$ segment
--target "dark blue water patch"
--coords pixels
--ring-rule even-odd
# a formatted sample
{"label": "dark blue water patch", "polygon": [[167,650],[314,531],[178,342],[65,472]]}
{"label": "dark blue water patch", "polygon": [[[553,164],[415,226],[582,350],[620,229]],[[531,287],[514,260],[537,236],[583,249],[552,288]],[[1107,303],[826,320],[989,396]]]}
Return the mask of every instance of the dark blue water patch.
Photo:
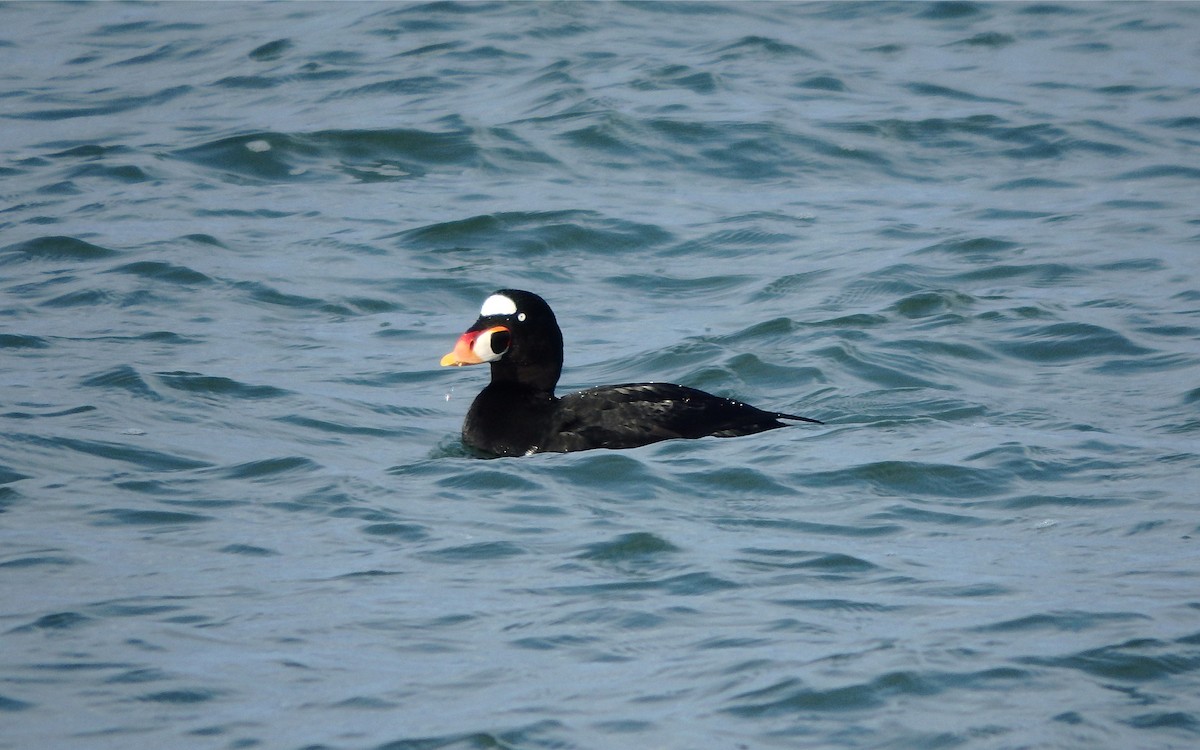
{"label": "dark blue water patch", "polygon": [[790,715],[815,716],[830,712],[857,711],[874,708],[912,696],[933,696],[952,691],[979,690],[999,692],[1012,689],[1013,685],[1032,676],[1028,671],[1009,667],[999,667],[973,672],[889,672],[865,682],[839,687],[822,689],[809,686],[798,678],[788,678],[768,687],[744,693],[733,698],[734,705],[723,710],[741,718],[754,718]]}
{"label": "dark blue water patch", "polygon": [[748,275],[726,274],[686,278],[645,274],[623,274],[603,279],[617,288],[629,287],[653,289],[681,300],[691,298],[713,298],[718,301],[724,295],[758,282],[757,277]]}
{"label": "dark blue water patch", "polygon": [[1153,353],[1153,350],[1138,345],[1116,331],[1099,325],[1077,322],[1071,322],[1029,328],[1016,332],[1015,337],[996,341],[990,346],[1005,355],[1040,364],[1067,363],[1075,361],[1111,357],[1141,356]]}
{"label": "dark blue water patch", "polygon": [[507,750],[511,748],[543,748],[547,750],[560,750],[574,746],[563,724],[554,720],[544,720],[513,729],[490,731],[460,732],[434,736],[401,737],[377,746],[375,750],[481,750]]}
{"label": "dark blue water patch", "polygon": [[392,540],[407,542],[416,542],[425,540],[429,538],[429,532],[427,528],[418,524],[391,522],[369,524],[362,529],[363,533]]}
{"label": "dark blue water patch", "polygon": [[30,412],[9,412],[0,414],[0,417],[15,419],[33,419],[52,418],[75,415],[96,410],[96,407],[91,405],[83,405],[75,407],[70,407],[53,411],[40,412],[36,413]]}
{"label": "dark blue water patch", "polygon": [[78,145],[68,146],[59,151],[47,154],[47,158],[76,160],[94,160],[108,156],[129,155],[135,153],[130,147],[122,145],[104,145],[88,141],[90,142],[79,142]]}
{"label": "dark blue water patch", "polygon": [[1194,116],[1183,116],[1179,117],[1151,120],[1149,123],[1170,129],[1177,129],[1194,130],[1200,133],[1200,117]]}
{"label": "dark blue water patch", "polygon": [[328,180],[343,174],[360,177],[368,173],[375,178],[390,176],[399,179],[421,176],[431,169],[449,166],[479,166],[480,151],[468,129],[458,129],[442,132],[407,129],[383,130],[334,130],[300,134],[261,132],[229,137],[174,152],[174,156],[220,172],[228,176],[265,182]]}
{"label": "dark blue water patch", "polygon": [[962,40],[951,43],[950,46],[984,47],[997,49],[1016,43],[1016,38],[1008,34],[994,32],[983,32]]}
{"label": "dark blue water patch", "polygon": [[575,648],[601,643],[601,638],[567,635],[558,635],[556,636],[535,636],[522,638],[512,641],[510,644],[518,648],[540,651],[549,651],[567,648]]}
{"label": "dark blue water patch", "polygon": [[[81,194],[85,191],[70,180],[62,180],[37,187],[37,194],[43,196],[72,196]],[[50,225],[60,223],[60,217],[40,216],[29,219],[27,223],[35,225]]]}
{"label": "dark blue water patch", "polygon": [[1024,222],[1036,220],[1061,221],[1070,217],[1051,211],[1021,210],[986,208],[976,212],[972,215],[981,222],[1004,221]]}
{"label": "dark blue water patch", "polygon": [[651,499],[667,488],[670,483],[667,479],[655,471],[650,463],[639,459],[640,451],[630,455],[619,451],[598,450],[573,454],[552,466],[557,482],[564,482],[580,495],[618,503]]}
{"label": "dark blue water patch", "polygon": [[980,138],[991,140],[999,138],[1000,134],[1011,128],[1006,120],[993,115],[974,115],[960,118],[929,118],[918,120],[908,120],[895,118],[871,121],[841,122],[828,122],[824,127],[840,131],[936,148],[959,150],[976,147]]}
{"label": "dark blue water patch", "polygon": [[73,180],[80,180],[88,178],[97,178],[125,184],[135,184],[149,181],[156,178],[137,165],[114,165],[95,163],[90,163],[71,168],[66,175]]}
{"label": "dark blue water patch", "polygon": [[821,537],[838,537],[873,538],[890,536],[907,531],[907,527],[896,524],[865,524],[843,525],[803,521],[787,518],[761,518],[742,516],[719,516],[712,519],[713,523],[722,528],[758,528],[791,531]]}
{"label": "dark blue water patch", "polygon": [[13,698],[0,694],[0,712],[16,712],[26,710],[33,707],[35,704]]}
{"label": "dark blue water patch", "polygon": [[793,497],[796,493],[795,488],[783,483],[760,471],[746,467],[721,467],[721,468],[675,474],[675,479],[698,496],[703,497],[759,498],[768,497]]}
{"label": "dark blue water patch", "polygon": [[545,517],[548,516],[559,516],[568,515],[569,511],[559,506],[553,505],[520,502],[499,509],[499,512],[519,515]]}
{"label": "dark blue water patch", "polygon": [[7,484],[28,478],[28,475],[23,474],[12,469],[11,467],[0,465],[0,485]]}
{"label": "dark blue water patch", "polygon": [[130,444],[60,437],[50,438],[34,435],[18,435],[9,436],[15,441],[26,442],[53,450],[61,449],[135,465],[149,470],[160,471],[181,471],[209,467],[206,462],[134,446]]}
{"label": "dark blue water patch", "polygon": [[161,400],[161,396],[153,390],[133,367],[129,365],[120,365],[112,369],[88,376],[80,381],[80,386],[90,388],[116,389],[124,391],[138,397],[153,400]]}
{"label": "dark blue water patch", "polygon": [[172,678],[169,674],[159,669],[151,668],[138,668],[127,670],[103,679],[103,683],[115,685],[130,684],[141,684],[166,680]]}
{"label": "dark blue water patch", "polygon": [[838,93],[845,92],[849,90],[845,82],[840,78],[827,75],[807,77],[795,84],[798,88],[815,90],[823,92]]}
{"label": "dark blue water patch", "polygon": [[961,513],[953,513],[903,505],[894,505],[882,511],[870,514],[865,517],[875,521],[895,521],[904,522],[911,527],[925,526],[950,534],[953,527],[976,527],[993,525],[995,521]]}
{"label": "dark blue water patch", "polygon": [[1059,632],[1082,632],[1105,627],[1112,623],[1153,620],[1147,615],[1131,612],[1096,612],[1073,610],[1034,614],[1001,622],[979,626],[973,629],[978,632],[1015,632],[1019,633],[1044,631]]}
{"label": "dark blue water patch", "polygon": [[111,302],[117,302],[128,303],[132,301],[142,301],[136,296],[118,296],[107,290],[101,289],[86,289],[73,291],[38,303],[40,307],[56,308],[88,307],[105,305]]}
{"label": "dark blue water patch", "polygon": [[248,53],[249,58],[259,62],[279,60],[283,55],[294,47],[294,43],[289,38],[281,38],[260,45]]}
{"label": "dark blue water patch", "polygon": [[922,389],[947,389],[951,386],[911,374],[918,371],[931,374],[921,361],[916,358],[897,352],[872,351],[844,343],[811,351],[809,356],[821,358],[829,363],[825,366],[878,386],[891,389],[909,388]]}
{"label": "dark blue water patch", "polygon": [[101,602],[92,605],[88,608],[93,614],[104,617],[145,617],[175,612],[185,609],[183,605],[155,603],[158,598],[147,597],[141,598]]}
{"label": "dark blue water patch", "polygon": [[65,567],[82,563],[82,561],[70,557],[58,555],[31,555],[0,562],[0,569],[7,569],[12,570],[30,568],[40,568],[44,566],[57,567]]}
{"label": "dark blue water patch", "polygon": [[[996,282],[1023,283],[1032,288],[1053,288],[1079,277],[1087,275],[1087,270],[1079,266],[1062,263],[1034,263],[1018,264],[996,263],[985,268],[961,272],[953,276],[953,280],[964,283]],[[1041,317],[1049,317],[1049,313],[1025,306],[1021,311],[1030,311]],[[979,258],[978,263],[986,263],[989,259]]]}
{"label": "dark blue water patch", "polygon": [[1197,362],[1197,358],[1189,354],[1161,354],[1153,356],[1141,356],[1130,358],[1115,358],[1092,367],[1090,371],[1107,375],[1140,377],[1149,372],[1163,372],[1193,367]]}
{"label": "dark blue water patch", "polygon": [[1041,177],[1026,177],[1007,181],[994,185],[990,189],[996,191],[1035,191],[1078,188],[1078,183],[1069,182]]}
{"label": "dark blue water patch", "polygon": [[188,705],[204,703],[224,696],[227,691],[199,688],[193,689],[179,689],[155,692],[138,696],[137,700],[143,702],[176,705]]}
{"label": "dark blue water patch", "polygon": [[337,92],[330,97],[334,99],[346,99],[376,95],[399,96],[422,94],[431,94],[446,91],[457,87],[453,81],[448,81],[438,76],[420,75],[375,82]]}
{"label": "dark blue water patch", "polygon": [[720,79],[712,72],[694,69],[689,66],[680,64],[670,64],[648,72],[648,74],[628,82],[632,88],[644,91],[666,90],[680,88],[697,94],[706,95],[716,93],[720,85]]}
{"label": "dark blue water patch", "polygon": [[277,86],[280,82],[278,78],[259,75],[237,75],[222,78],[214,82],[213,86],[235,89],[247,89],[251,90],[260,89],[268,89]]}
{"label": "dark blue water patch", "polygon": [[253,480],[273,478],[281,474],[289,474],[313,472],[320,468],[318,464],[310,459],[300,456],[286,456],[248,462],[222,469],[218,472],[223,478]]}
{"label": "dark blue water patch", "polygon": [[332,435],[340,435],[361,436],[385,438],[412,435],[419,428],[378,428],[350,425],[307,417],[292,415],[286,415],[281,417],[276,417],[276,421]]}
{"label": "dark blue water patch", "polygon": [[506,541],[496,541],[494,542],[482,542],[443,548],[420,553],[423,558],[431,562],[474,563],[485,561],[494,561],[528,554],[527,550],[514,543]]}
{"label": "dark blue water patch", "polygon": [[916,17],[928,20],[943,21],[955,21],[967,18],[974,18],[984,14],[986,6],[975,3],[958,0],[940,0],[942,1],[918,5],[919,11]]}
{"label": "dark blue water patch", "polygon": [[[937,316],[941,318],[949,314],[959,316],[970,310],[976,302],[975,298],[963,293],[951,290],[927,290],[906,296],[895,303],[891,309],[902,317],[915,320]],[[955,317],[955,322],[961,322],[962,317]]]}
{"label": "dark blue water patch", "polygon": [[220,376],[210,376],[195,372],[181,371],[159,372],[155,374],[162,384],[179,391],[207,397],[227,397],[252,400],[276,398],[288,395],[288,391],[277,387],[245,384],[232,379]]}
{"label": "dark blue water patch", "polygon": [[237,544],[232,544],[221,547],[218,551],[223,553],[249,557],[259,558],[277,556],[282,554],[275,550],[255,545]]}
{"label": "dark blue water patch", "polygon": [[722,61],[749,58],[769,60],[800,58],[814,60],[818,60],[819,56],[807,49],[779,39],[775,37],[756,35],[747,35],[729,44],[718,47],[715,51],[718,55],[717,59]]}
{"label": "dark blue water patch", "polygon": [[1003,239],[991,237],[975,237],[962,239],[947,240],[918,250],[916,254],[946,254],[973,262],[994,262],[1003,258],[1011,257],[1012,251],[1019,247],[1018,243]]}
{"label": "dark blue water patch", "polygon": [[818,573],[842,577],[855,576],[880,569],[875,564],[857,557],[841,553],[812,552],[802,550],[755,548],[747,548],[738,551],[749,558],[735,558],[735,562],[751,570],[780,571],[810,570]]}
{"label": "dark blue water patch", "polygon": [[1163,164],[1144,167],[1119,174],[1111,179],[1118,181],[1155,180],[1167,178],[1178,178],[1189,181],[1200,180],[1200,168],[1196,168],[1177,164]]}
{"label": "dark blue water patch", "polygon": [[1021,657],[1018,662],[1035,666],[1064,669],[1079,671],[1105,679],[1126,683],[1141,683],[1164,679],[1176,675],[1192,673],[1200,669],[1200,653],[1193,649],[1181,649],[1176,645],[1156,639],[1144,638],[1087,650],[1060,657]]}
{"label": "dark blue water patch", "polygon": [[356,696],[333,703],[332,708],[338,709],[373,710],[380,710],[393,711],[401,707],[400,703],[367,696]]}
{"label": "dark blue water patch", "polygon": [[191,491],[188,485],[194,483],[193,479],[189,478],[179,482],[170,482],[157,479],[145,479],[123,480],[115,483],[116,487],[125,490],[153,496],[157,498],[173,496],[184,496],[189,495]]}
{"label": "dark blue water patch", "polygon": [[1152,712],[1138,715],[1122,721],[1132,727],[1138,729],[1175,729],[1184,730],[1181,736],[1193,739],[1200,735],[1200,718],[1192,714],[1178,711],[1174,712]]}
{"label": "dark blue water patch", "polygon": [[192,87],[188,85],[179,85],[149,94],[136,96],[117,96],[105,99],[97,98],[97,102],[89,106],[65,106],[54,108],[36,108],[23,111],[9,111],[6,116],[15,119],[42,121],[57,121],[85,117],[101,117],[161,105],[192,92]]}
{"label": "dark blue water patch", "polygon": [[1126,452],[1123,447],[1094,440],[1082,440],[1072,452],[1051,451],[1037,446],[1029,446],[1018,443],[1004,443],[966,457],[964,462],[988,464],[996,474],[1031,482],[1076,481],[1083,475],[1092,472],[1113,472],[1122,468],[1122,464],[1111,458],[1123,456]]}
{"label": "dark blue water patch", "polygon": [[0,249],[0,265],[30,262],[87,262],[106,259],[120,255],[117,251],[68,236],[44,236],[8,245]]}
{"label": "dark blue water patch", "polygon": [[[800,679],[790,678],[765,688],[734,696],[734,705],[723,710],[740,718],[758,718],[797,714],[810,715],[814,712],[845,711],[857,711],[883,706],[886,700],[869,685],[856,685],[822,690],[808,687]],[[912,691],[916,694],[928,694],[927,691]]]}
{"label": "dark blue water patch", "polygon": [[538,592],[556,596],[564,595],[582,596],[599,600],[641,600],[651,592],[655,592],[675,596],[702,596],[716,592],[742,588],[739,584],[706,572],[694,572],[648,580],[640,576],[617,582],[584,585],[551,587]]}
{"label": "dark blue water patch", "polygon": [[331,315],[350,317],[357,314],[354,310],[342,304],[334,303],[318,298],[282,292],[274,287],[262,282],[234,282],[233,287],[245,293],[253,302],[271,306],[277,306],[300,310],[314,310]]}
{"label": "dark blue water patch", "polygon": [[105,273],[118,273],[127,274],[154,281],[159,281],[182,286],[194,286],[208,284],[214,282],[211,278],[204,274],[183,266],[161,261],[138,261],[110,269]]}
{"label": "dark blue water patch", "polygon": [[613,539],[588,545],[577,557],[586,560],[609,563],[616,562],[645,561],[657,558],[663,555],[680,551],[677,547],[661,537],[649,532],[635,532],[621,535]]}
{"label": "dark blue water patch", "polygon": [[9,508],[17,504],[23,495],[15,490],[13,487],[0,485],[0,513],[8,512]]}
{"label": "dark blue water patch", "polygon": [[428,248],[433,250],[501,248],[507,253],[518,253],[520,257],[550,253],[569,247],[576,252],[617,252],[660,245],[670,239],[670,233],[657,226],[607,218],[592,211],[558,211],[554,212],[506,212],[482,215],[410,229],[398,235],[403,245]]}
{"label": "dark blue water patch", "polygon": [[1094,508],[1098,509],[1122,507],[1136,503],[1133,499],[1122,497],[1096,497],[1065,495],[1033,494],[985,500],[980,502],[964,501],[964,507],[972,507],[976,505],[983,505],[1005,510],[1026,510],[1038,508]]}
{"label": "dark blue water patch", "polygon": [[373,569],[356,571],[336,576],[331,580],[346,580],[350,581],[357,580],[364,580],[378,579],[385,580],[397,576],[405,575],[403,572],[397,571]]}
{"label": "dark blue water patch", "polygon": [[833,471],[811,473],[800,478],[805,485],[812,487],[860,487],[865,484],[888,496],[967,498],[987,497],[1007,492],[1011,484],[1011,476],[1007,471],[988,468],[978,468],[967,465],[939,464],[910,461],[881,461]]}
{"label": "dark blue water patch", "polygon": [[517,472],[485,469],[464,466],[462,471],[442,478],[436,481],[437,485],[468,496],[489,497],[499,492],[525,492],[542,491],[542,484]]}
{"label": "dark blue water patch", "polygon": [[214,517],[201,514],[142,509],[122,508],[115,508],[99,511],[95,511],[90,514],[96,518],[95,525],[102,526],[130,525],[135,526],[170,527],[178,527],[213,521]]}
{"label": "dark blue water patch", "polygon": [[62,631],[76,629],[94,621],[94,619],[80,613],[67,611],[55,613],[42,616],[30,623],[18,626],[8,631],[10,633],[24,633],[36,631]]}

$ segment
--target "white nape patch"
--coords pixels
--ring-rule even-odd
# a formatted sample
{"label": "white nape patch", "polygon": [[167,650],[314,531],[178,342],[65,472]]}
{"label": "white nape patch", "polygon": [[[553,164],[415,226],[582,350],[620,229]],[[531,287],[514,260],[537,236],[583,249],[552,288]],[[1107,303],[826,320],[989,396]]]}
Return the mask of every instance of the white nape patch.
{"label": "white nape patch", "polygon": [[499,294],[495,294],[488,297],[483,304],[480,313],[482,317],[497,315],[511,315],[517,313],[517,308],[515,303],[511,298]]}

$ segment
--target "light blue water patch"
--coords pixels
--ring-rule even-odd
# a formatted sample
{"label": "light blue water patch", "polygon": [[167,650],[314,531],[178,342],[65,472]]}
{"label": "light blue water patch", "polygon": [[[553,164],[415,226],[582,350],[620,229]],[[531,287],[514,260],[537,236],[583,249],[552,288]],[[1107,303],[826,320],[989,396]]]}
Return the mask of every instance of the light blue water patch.
{"label": "light blue water patch", "polygon": [[[166,4],[0,4],[0,361],[0,715],[0,747],[653,748],[1194,747],[1200,738],[1197,513],[1200,368],[1198,6],[1184,3],[950,3],[696,3]],[[825,421],[741,438],[665,442],[637,449],[481,461],[462,446],[458,430],[488,370],[437,366],[493,289],[530,288],[552,304],[567,340],[562,388],[666,380]]]}

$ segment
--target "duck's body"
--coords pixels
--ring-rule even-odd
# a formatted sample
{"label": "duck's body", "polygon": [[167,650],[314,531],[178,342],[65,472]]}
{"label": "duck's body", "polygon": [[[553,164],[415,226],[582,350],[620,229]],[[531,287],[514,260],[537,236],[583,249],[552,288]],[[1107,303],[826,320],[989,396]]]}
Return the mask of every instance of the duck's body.
{"label": "duck's body", "polygon": [[550,308],[538,295],[518,290],[499,290],[485,301],[479,319],[459,340],[453,352],[441,359],[444,366],[491,362],[492,382],[479,394],[468,411],[462,433],[465,445],[477,451],[500,456],[524,455],[541,452],[566,452],[601,448],[630,448],[674,438],[727,437],[752,434],[786,426],[784,419],[820,423],[810,418],[769,411],[684,386],[664,383],[642,383],[595,387],[560,397],[553,394],[562,366],[562,335]]}

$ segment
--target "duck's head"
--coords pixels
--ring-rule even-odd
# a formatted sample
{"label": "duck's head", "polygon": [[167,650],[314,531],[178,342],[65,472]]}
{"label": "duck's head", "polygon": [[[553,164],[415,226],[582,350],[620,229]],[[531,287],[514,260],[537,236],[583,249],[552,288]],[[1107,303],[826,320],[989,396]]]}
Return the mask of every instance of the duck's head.
{"label": "duck's head", "polygon": [[441,358],[441,366],[456,366],[491,363],[493,382],[513,381],[541,390],[553,391],[561,371],[563,352],[562,335],[554,315],[548,304],[538,295],[523,290],[501,289],[486,298],[475,323],[460,336],[451,352]]}

